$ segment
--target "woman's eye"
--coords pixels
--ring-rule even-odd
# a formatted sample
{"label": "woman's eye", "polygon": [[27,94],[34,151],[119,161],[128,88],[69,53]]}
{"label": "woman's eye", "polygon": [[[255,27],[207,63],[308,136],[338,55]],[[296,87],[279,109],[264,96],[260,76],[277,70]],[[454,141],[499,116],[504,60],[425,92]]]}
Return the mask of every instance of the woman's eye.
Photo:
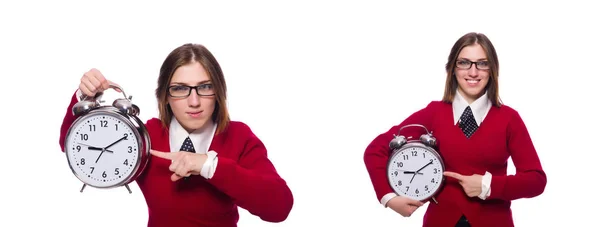
{"label": "woman's eye", "polygon": [[200,89],[206,90],[208,89],[212,89],[212,87],[213,89],[212,84],[202,84],[201,86],[200,84]]}
{"label": "woman's eye", "polygon": [[174,92],[181,91],[186,91],[188,88],[184,86],[173,86],[175,87],[171,87],[171,91],[176,91]]}

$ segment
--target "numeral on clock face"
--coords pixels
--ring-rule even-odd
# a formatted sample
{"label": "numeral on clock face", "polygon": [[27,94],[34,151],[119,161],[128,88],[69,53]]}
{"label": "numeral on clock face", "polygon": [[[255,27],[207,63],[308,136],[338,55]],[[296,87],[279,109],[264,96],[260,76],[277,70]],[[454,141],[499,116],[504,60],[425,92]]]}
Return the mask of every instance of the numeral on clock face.
{"label": "numeral on clock face", "polygon": [[79,178],[88,184],[100,187],[114,185],[124,180],[131,174],[134,169],[134,164],[138,158],[138,142],[134,134],[134,129],[117,117],[107,114],[90,115],[73,126],[66,147],[69,148],[68,158],[73,170]]}

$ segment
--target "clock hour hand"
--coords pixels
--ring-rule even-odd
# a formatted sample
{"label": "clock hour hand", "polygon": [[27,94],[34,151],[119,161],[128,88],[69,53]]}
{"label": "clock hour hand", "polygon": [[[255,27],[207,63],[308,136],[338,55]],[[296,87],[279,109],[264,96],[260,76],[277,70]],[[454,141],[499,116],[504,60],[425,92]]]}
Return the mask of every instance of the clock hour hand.
{"label": "clock hour hand", "polygon": [[422,175],[424,174],[420,172],[410,171],[403,171],[404,174],[418,174]]}
{"label": "clock hour hand", "polygon": [[97,147],[86,144],[80,143],[77,144],[82,145],[88,147],[88,150],[102,150],[102,148]]}
{"label": "clock hour hand", "polygon": [[96,147],[89,146],[88,149],[91,150],[97,150],[101,151],[103,150],[110,153],[114,153],[114,151],[106,149],[104,149]]}

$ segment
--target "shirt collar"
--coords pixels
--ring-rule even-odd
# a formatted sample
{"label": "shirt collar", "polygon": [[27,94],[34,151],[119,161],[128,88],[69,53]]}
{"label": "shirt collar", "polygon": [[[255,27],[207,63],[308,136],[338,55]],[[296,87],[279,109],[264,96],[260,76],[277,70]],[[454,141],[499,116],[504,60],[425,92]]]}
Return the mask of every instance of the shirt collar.
{"label": "shirt collar", "polygon": [[169,131],[170,148],[172,152],[180,151],[181,146],[187,137],[189,136],[196,152],[197,153],[206,153],[209,148],[215,133],[217,126],[212,120],[207,121],[206,125],[201,128],[189,133],[180,124],[175,117],[173,117],[170,124]]}
{"label": "shirt collar", "polygon": [[469,105],[462,95],[457,90],[455,93],[454,99],[452,103],[453,112],[455,125],[460,119],[460,118],[467,106],[471,107],[474,117],[479,126],[483,120],[491,107],[491,102],[488,98],[487,91],[479,98]]}

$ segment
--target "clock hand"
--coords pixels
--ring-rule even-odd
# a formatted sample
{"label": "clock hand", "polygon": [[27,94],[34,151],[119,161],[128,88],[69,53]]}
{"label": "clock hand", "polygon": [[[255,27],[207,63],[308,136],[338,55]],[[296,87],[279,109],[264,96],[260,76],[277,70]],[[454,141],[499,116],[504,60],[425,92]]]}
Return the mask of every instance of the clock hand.
{"label": "clock hand", "polygon": [[[102,148],[92,147],[88,147],[89,150],[98,150],[102,151],[103,150]],[[104,149],[105,151],[110,153],[114,153],[112,150]]]}
{"label": "clock hand", "polygon": [[104,149],[107,149],[111,147],[117,143],[125,139],[126,137],[127,139],[127,135],[124,136],[118,140],[105,147]]}
{"label": "clock hand", "polygon": [[424,174],[420,172],[408,171],[403,171],[404,174],[418,174],[422,175]]}
{"label": "clock hand", "polygon": [[97,163],[99,159],[106,150],[107,149],[102,149],[102,151],[97,158],[95,162],[96,163]]}
{"label": "clock hand", "polygon": [[88,144],[78,143],[79,144],[85,146],[87,146],[89,150],[101,150],[102,148],[97,147],[89,145]]}
{"label": "clock hand", "polygon": [[420,170],[414,171],[418,173],[419,172],[425,168],[433,163],[433,161],[430,161],[430,162],[426,164],[426,165],[419,169]]}
{"label": "clock hand", "polygon": [[124,136],[118,140],[112,143],[106,147],[100,150],[102,150],[102,151],[97,158],[95,162],[96,164],[100,158],[105,151],[107,151],[111,153],[113,153],[113,151],[108,150],[106,150],[110,147],[123,140],[128,136],[126,135]]}
{"label": "clock hand", "polygon": [[426,164],[426,165],[422,167],[418,170],[414,172],[413,177],[412,177],[410,182],[411,184],[413,180],[416,175],[422,170],[433,163],[433,161],[430,161],[430,162]]}
{"label": "clock hand", "polygon": [[96,160],[95,163],[97,163],[99,159],[105,151],[111,153],[115,153],[113,151],[106,149],[101,149],[102,151]]}

